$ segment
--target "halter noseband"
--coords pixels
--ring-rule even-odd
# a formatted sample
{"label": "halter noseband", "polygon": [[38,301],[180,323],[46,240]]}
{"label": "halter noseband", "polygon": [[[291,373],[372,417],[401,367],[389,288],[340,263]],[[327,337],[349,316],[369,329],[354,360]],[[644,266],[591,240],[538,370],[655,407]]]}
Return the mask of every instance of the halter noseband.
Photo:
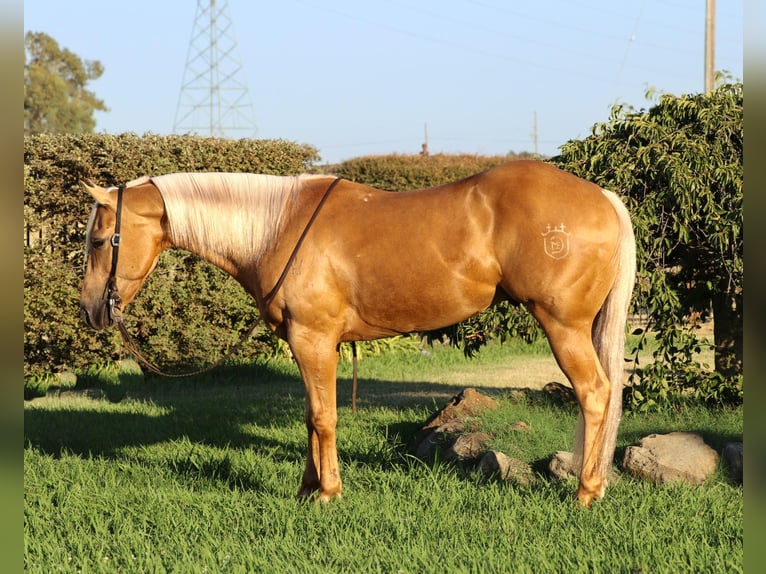
{"label": "halter noseband", "polygon": [[113,322],[121,321],[120,305],[121,301],[116,282],[116,272],[121,241],[120,226],[121,228],[121,216],[123,193],[126,186],[119,186],[118,190],[115,220],[115,227],[114,232],[110,239],[110,243],[112,246],[112,260],[110,273],[105,286],[105,298],[107,302],[107,306],[109,319]]}

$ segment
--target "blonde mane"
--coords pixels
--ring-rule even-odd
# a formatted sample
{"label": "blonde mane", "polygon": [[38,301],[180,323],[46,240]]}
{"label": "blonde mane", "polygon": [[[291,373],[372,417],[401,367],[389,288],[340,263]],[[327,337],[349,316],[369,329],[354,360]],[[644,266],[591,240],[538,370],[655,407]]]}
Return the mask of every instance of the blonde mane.
{"label": "blonde mane", "polygon": [[174,245],[196,252],[214,253],[228,260],[235,260],[245,257],[258,261],[265,250],[269,248],[281,229],[283,219],[300,189],[303,179],[317,176],[279,176],[238,173],[176,173],[149,178],[158,189],[164,200],[170,231],[171,240]]}

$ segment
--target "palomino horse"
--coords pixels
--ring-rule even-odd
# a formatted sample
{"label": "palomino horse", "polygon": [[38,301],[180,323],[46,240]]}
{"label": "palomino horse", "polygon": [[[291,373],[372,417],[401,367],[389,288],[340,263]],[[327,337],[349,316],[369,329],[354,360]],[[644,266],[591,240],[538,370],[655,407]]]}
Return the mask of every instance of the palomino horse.
{"label": "palomino horse", "polygon": [[516,161],[434,189],[394,193],[327,176],[282,177],[250,174],[183,173],[141,178],[120,189],[85,186],[96,201],[87,230],[86,271],[80,302],[81,313],[87,325],[99,330],[120,319],[120,309],[134,298],[165,248],[176,247],[189,250],[234,276],[256,300],[263,321],[288,343],[297,361],[307,394],[305,417],[308,434],[308,454],[299,494],[328,500],[342,493],[336,442],[336,375],[338,343],[437,329],[464,320],[504,298],[526,306],[544,329],[557,362],[570,381],[581,407],[578,439],[581,469],[577,498],[586,506],[603,495],[612,461],[620,415],[626,318],[635,275],[635,242],[628,212],[615,194],[542,162]]}

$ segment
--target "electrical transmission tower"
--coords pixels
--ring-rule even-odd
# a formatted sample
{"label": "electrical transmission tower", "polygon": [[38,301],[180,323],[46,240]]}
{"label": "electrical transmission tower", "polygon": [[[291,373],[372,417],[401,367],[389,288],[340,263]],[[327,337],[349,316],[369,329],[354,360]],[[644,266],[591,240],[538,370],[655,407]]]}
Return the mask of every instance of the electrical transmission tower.
{"label": "electrical transmission tower", "polygon": [[189,133],[222,137],[230,136],[237,132],[240,137],[253,137],[256,131],[254,112],[247,85],[243,80],[243,68],[236,56],[236,44],[232,22],[227,13],[227,0],[198,0],[196,12],[173,128],[173,133]]}

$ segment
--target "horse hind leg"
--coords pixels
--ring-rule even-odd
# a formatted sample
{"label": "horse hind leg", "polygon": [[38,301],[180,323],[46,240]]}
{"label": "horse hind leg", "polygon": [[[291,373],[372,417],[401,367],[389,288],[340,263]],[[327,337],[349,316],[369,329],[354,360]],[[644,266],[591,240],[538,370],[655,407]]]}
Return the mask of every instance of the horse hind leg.
{"label": "horse hind leg", "polygon": [[576,324],[569,324],[544,316],[541,321],[558,364],[571,383],[579,403],[581,412],[576,449],[576,456],[581,464],[577,499],[587,508],[593,500],[603,498],[607,484],[607,476],[612,464],[614,443],[613,438],[606,436],[607,421],[611,391],[611,385],[601,365],[591,339],[591,325],[587,322]]}

